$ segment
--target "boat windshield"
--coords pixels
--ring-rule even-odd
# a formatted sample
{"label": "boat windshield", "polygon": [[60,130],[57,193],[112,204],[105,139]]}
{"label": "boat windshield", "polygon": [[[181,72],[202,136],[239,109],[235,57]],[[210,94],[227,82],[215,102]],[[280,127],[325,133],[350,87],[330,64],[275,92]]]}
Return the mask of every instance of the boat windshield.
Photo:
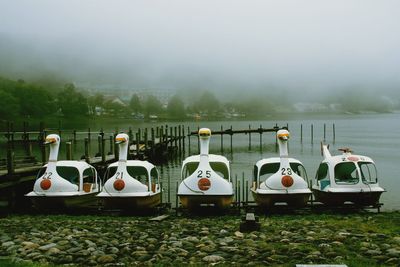
{"label": "boat windshield", "polygon": [[356,164],[353,162],[343,162],[337,164],[334,169],[335,177],[335,182],[338,184],[357,184],[359,181],[359,175],[358,173]]}
{"label": "boat windshield", "polygon": [[[126,168],[129,175],[130,176],[142,183],[144,184],[148,182],[148,173],[146,168],[141,166],[127,166]],[[115,175],[117,170],[117,166],[112,166],[107,169],[105,176],[105,181],[106,181],[110,178]]]}
{"label": "boat windshield", "polygon": [[371,184],[377,183],[378,181],[377,171],[374,163],[370,162],[358,162],[358,163],[361,173],[362,180],[364,183]]}
{"label": "boat windshield", "polygon": [[38,179],[42,177],[45,172],[47,168],[48,167],[42,167],[39,171],[36,177],[36,179]]}
{"label": "boat windshield", "polygon": [[[260,181],[264,181],[271,176],[279,171],[280,163],[281,162],[277,162],[273,163],[269,163],[265,164],[261,167],[259,177],[260,177]],[[307,179],[307,176],[306,171],[303,165],[299,163],[295,162],[291,162],[290,165],[292,171],[304,179]]]}
{"label": "boat windshield", "polygon": [[[210,165],[213,171],[223,178],[229,180],[229,168],[225,163],[221,162],[210,162]],[[182,174],[182,179],[184,179],[194,173],[194,172],[197,168],[199,164],[199,162],[189,162],[183,167]]]}
{"label": "boat windshield", "polygon": [[59,176],[68,181],[74,184],[79,185],[79,181],[80,175],[79,171],[76,167],[68,166],[56,166],[56,170]]}

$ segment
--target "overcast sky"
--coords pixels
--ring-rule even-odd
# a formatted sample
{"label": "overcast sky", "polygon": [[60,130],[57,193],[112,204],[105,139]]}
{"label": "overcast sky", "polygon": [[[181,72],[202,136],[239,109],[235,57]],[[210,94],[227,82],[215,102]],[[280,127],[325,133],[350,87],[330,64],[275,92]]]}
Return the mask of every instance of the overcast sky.
{"label": "overcast sky", "polygon": [[282,0],[270,1],[175,0],[155,1],[95,1],[47,0],[15,1],[0,0],[0,76],[19,77],[28,79],[45,75],[55,75],[75,82],[120,84],[135,87],[164,87],[168,88],[249,89],[282,88],[286,90],[297,90],[304,89],[321,91],[355,86],[365,88],[392,90],[400,87],[400,1],[337,0],[333,1],[286,1]]}

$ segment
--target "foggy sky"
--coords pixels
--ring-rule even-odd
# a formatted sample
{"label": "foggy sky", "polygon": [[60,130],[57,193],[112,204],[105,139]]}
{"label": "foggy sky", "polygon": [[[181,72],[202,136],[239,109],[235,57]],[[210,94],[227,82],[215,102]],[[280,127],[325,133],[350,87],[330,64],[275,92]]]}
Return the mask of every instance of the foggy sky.
{"label": "foggy sky", "polygon": [[221,92],[225,89],[236,90],[271,90],[321,92],[353,87],[392,92],[400,88],[400,1],[337,1],[268,1],[176,0],[160,1],[110,1],[48,0],[14,1],[0,0],[0,76],[30,79],[44,79],[54,77],[71,81],[98,84],[105,83],[136,87],[199,88],[214,89]]}

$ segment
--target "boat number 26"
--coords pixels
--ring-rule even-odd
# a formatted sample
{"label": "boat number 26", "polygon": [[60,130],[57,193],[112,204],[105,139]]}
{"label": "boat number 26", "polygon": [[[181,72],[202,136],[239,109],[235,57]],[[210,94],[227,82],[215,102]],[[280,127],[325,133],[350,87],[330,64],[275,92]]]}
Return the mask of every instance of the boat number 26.
{"label": "boat number 26", "polygon": [[291,175],[292,173],[292,172],[291,168],[282,168],[281,170],[281,174],[284,175]]}
{"label": "boat number 26", "polygon": [[[198,170],[198,174],[197,176],[198,178],[202,178],[203,176],[204,171],[202,170]],[[212,171],[209,170],[205,171],[205,174],[207,178],[210,178],[211,176],[211,172]]]}

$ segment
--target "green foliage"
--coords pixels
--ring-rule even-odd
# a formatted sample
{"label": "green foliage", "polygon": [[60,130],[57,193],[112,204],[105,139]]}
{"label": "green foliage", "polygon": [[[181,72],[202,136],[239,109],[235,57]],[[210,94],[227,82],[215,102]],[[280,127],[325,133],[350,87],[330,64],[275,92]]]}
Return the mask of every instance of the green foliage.
{"label": "green foliage", "polygon": [[134,94],[131,98],[129,104],[129,106],[132,112],[137,113],[143,112],[141,111],[143,110],[142,105],[140,99],[138,95]]}
{"label": "green foliage", "polygon": [[158,114],[162,113],[163,109],[162,104],[155,96],[151,95],[149,95],[146,100],[145,105],[145,110],[146,116],[148,116],[152,114]]}
{"label": "green foliage", "polygon": [[20,109],[18,101],[19,100],[12,95],[7,92],[3,91],[0,91],[0,118],[7,119],[11,119],[15,114],[19,114]]}
{"label": "green foliage", "polygon": [[208,91],[204,91],[204,93],[196,100],[191,108],[193,111],[198,112],[204,112],[209,114],[210,115],[216,115],[214,114],[221,110],[220,103],[213,93],[212,93]]}
{"label": "green foliage", "polygon": [[170,100],[168,103],[167,109],[168,115],[174,118],[181,118],[185,117],[185,109],[184,104],[182,100],[179,95],[174,95]]}
{"label": "green foliage", "polygon": [[74,85],[72,84],[66,84],[64,88],[58,95],[58,103],[62,113],[66,116],[86,115],[88,111],[88,107],[87,100],[82,94],[76,91]]}

